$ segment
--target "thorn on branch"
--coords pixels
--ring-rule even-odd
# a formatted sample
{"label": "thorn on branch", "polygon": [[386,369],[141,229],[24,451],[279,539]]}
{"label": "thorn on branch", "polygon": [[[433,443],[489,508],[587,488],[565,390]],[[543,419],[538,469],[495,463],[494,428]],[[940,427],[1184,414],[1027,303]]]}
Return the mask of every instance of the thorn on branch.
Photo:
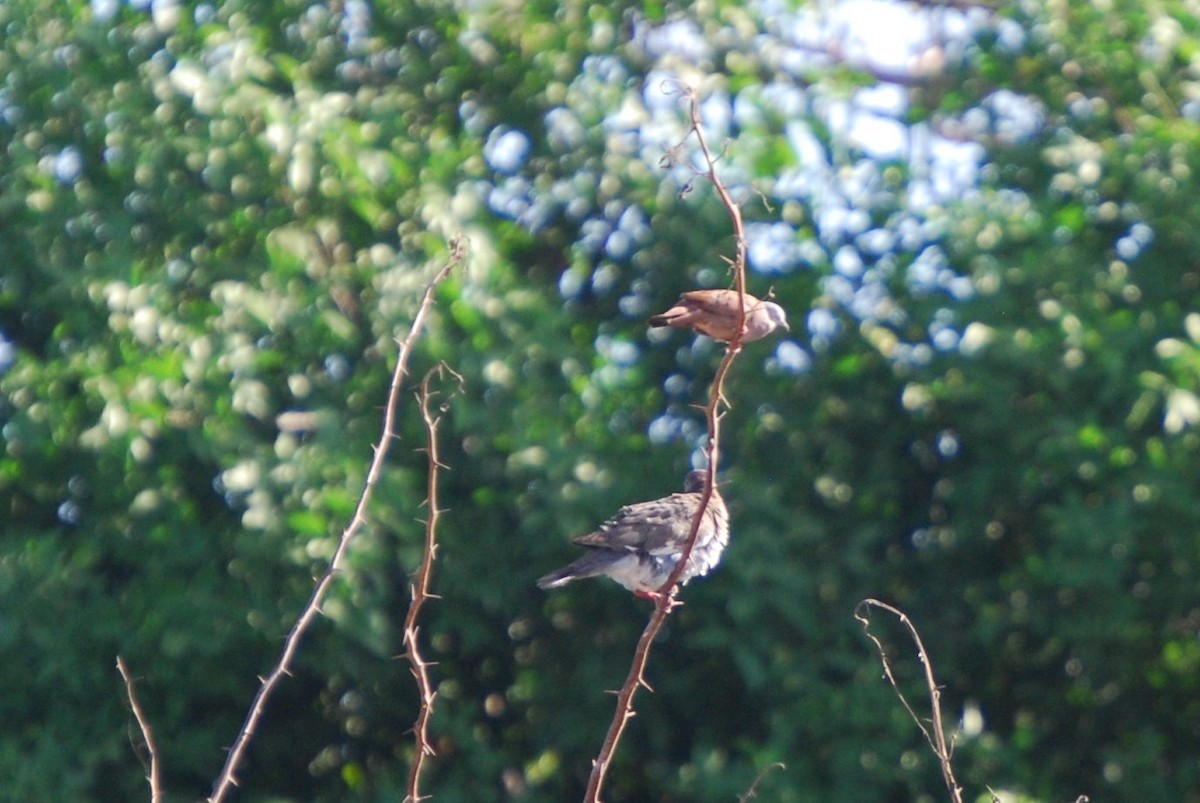
{"label": "thorn on branch", "polygon": [[[421,415],[426,427],[427,446],[422,449],[427,458],[427,493],[424,505],[429,512],[428,518],[421,520],[425,530],[424,548],[420,565],[415,573],[416,581],[410,585],[411,603],[404,622],[404,642],[411,672],[416,681],[421,704],[413,730],[416,745],[407,784],[406,800],[421,800],[419,785],[424,759],[435,754],[428,737],[428,726],[436,697],[427,670],[435,664],[424,659],[419,649],[419,636],[418,617],[425,603],[438,597],[429,591],[433,566],[438,549],[436,528],[439,517],[444,511],[438,505],[438,487],[439,471],[446,467],[439,458],[437,432],[443,416],[433,414],[430,409],[432,400],[442,394],[431,389],[431,382],[435,374],[442,379],[447,371],[455,378],[458,386],[449,393],[451,397],[463,388],[463,377],[442,362],[424,375],[417,396]],[[449,398],[438,406],[443,414],[449,409]]]}

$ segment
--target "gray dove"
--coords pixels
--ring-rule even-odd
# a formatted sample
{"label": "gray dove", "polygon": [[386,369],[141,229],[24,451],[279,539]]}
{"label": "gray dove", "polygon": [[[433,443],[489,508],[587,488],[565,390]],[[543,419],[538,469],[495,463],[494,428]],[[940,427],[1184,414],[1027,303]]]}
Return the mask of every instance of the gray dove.
{"label": "gray dove", "polygon": [[[686,476],[683,492],[658,499],[624,506],[592,532],[573,539],[574,543],[588,549],[584,555],[570,564],[539,579],[536,584],[543,589],[555,588],[577,579],[605,575],[640,596],[653,598],[666,581],[681,557],[707,481],[707,472],[696,470]],[[729,538],[728,512],[720,495],[714,488],[687,565],[679,578],[683,584],[692,577],[705,574],[716,566]]]}
{"label": "gray dove", "polygon": [[[691,328],[714,339],[726,342],[732,341],[737,326],[739,309],[738,294],[735,290],[721,289],[686,291],[670,309],[649,319],[650,327]],[[784,308],[771,301],[764,301],[746,293],[745,300],[745,320],[746,330],[741,342],[752,342],[763,338],[780,326],[790,331]]]}

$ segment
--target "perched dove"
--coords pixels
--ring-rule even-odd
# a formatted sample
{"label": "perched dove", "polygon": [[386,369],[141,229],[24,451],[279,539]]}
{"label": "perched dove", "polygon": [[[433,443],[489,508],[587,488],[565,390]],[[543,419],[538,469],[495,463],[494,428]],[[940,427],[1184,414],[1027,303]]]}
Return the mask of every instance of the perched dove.
{"label": "perched dove", "polygon": [[[691,328],[714,339],[727,342],[732,341],[737,326],[739,310],[738,292],[726,289],[710,289],[685,292],[670,309],[649,319],[650,327]],[[761,339],[780,326],[790,331],[784,309],[774,302],[761,300],[747,293],[745,299],[745,320],[746,330],[741,342],[749,342]]]}
{"label": "perched dove", "polygon": [[[605,575],[640,596],[654,597],[676,566],[685,545],[707,481],[707,471],[692,471],[686,476],[683,492],[658,499],[625,506],[593,532],[574,539],[574,543],[587,548],[586,554],[570,564],[537,580],[538,586],[545,589],[558,587],[576,579]],[[681,584],[697,575],[704,575],[716,565],[729,539],[728,515],[723,499],[714,488],[686,567],[679,577]]]}

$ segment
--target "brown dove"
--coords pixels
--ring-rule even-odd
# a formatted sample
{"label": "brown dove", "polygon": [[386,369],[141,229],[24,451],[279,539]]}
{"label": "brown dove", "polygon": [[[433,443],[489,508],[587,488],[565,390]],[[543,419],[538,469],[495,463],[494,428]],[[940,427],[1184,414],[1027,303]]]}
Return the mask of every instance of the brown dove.
{"label": "brown dove", "polygon": [[[739,307],[738,292],[726,289],[710,289],[685,292],[670,309],[649,319],[650,327],[691,328],[714,339],[726,342],[732,341],[737,326]],[[745,299],[745,320],[746,330],[741,342],[749,342],[761,339],[780,326],[790,331],[784,309],[774,302],[761,300],[747,293]]]}
{"label": "brown dove", "polygon": [[[681,557],[707,481],[707,471],[692,471],[686,476],[683,492],[658,499],[624,506],[592,532],[573,539],[574,543],[587,549],[584,555],[570,564],[539,579],[536,584],[543,589],[555,588],[577,579],[605,575],[639,596],[654,597],[669,577]],[[716,566],[729,538],[729,519],[723,499],[714,488],[687,564],[679,579],[684,584],[692,577],[705,574]]]}

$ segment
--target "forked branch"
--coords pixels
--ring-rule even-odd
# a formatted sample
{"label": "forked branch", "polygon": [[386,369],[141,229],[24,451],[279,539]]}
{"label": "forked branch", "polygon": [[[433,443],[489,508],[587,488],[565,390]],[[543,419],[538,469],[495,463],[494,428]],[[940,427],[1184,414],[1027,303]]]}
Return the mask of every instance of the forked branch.
{"label": "forked branch", "polygon": [[157,748],[149,722],[137,698],[134,681],[123,658],[119,655],[116,660],[117,668],[126,686],[127,697],[143,738],[149,758],[149,764],[147,780],[149,785],[151,796],[151,803],[161,803],[163,796],[160,773],[160,766]]}
{"label": "forked branch", "polygon": [[282,652],[273,670],[265,677],[253,699],[243,725],[208,798],[209,803],[222,803],[232,787],[237,784],[236,773],[260,722],[271,694],[290,669],[301,639],[319,613],[321,603],[339,571],[343,568],[348,548],[354,536],[366,521],[367,506],[380,475],[390,446],[395,437],[395,421],[400,389],[406,376],[409,356],[429,314],[436,288],[466,256],[466,243],[457,238],[451,244],[451,253],[446,263],[426,286],[409,334],[400,341],[383,419],[382,433],[351,520],[341,534],[329,566],[316,583],[308,602],[286,638]]}

